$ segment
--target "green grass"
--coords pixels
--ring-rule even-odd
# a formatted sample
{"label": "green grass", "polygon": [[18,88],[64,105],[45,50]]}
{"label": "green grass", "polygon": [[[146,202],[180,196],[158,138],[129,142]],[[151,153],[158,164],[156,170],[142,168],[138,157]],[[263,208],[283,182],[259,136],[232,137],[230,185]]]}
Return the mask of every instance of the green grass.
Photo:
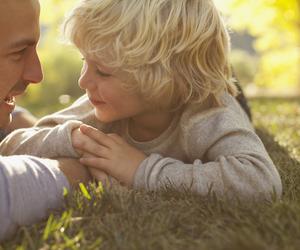
{"label": "green grass", "polygon": [[219,201],[213,198],[208,199],[186,191],[178,192],[168,189],[157,192],[139,192],[119,187],[104,190],[93,185],[84,190],[68,195],[65,212],[57,212],[49,218],[46,222],[20,229],[13,240],[4,243],[1,249],[143,249],[226,249],[230,250],[241,249],[281,249],[299,249],[300,241],[300,102],[295,99],[252,99],[251,104],[254,117],[254,122],[257,132],[262,139],[281,175],[283,183],[283,199],[269,204],[253,204],[248,206]]}

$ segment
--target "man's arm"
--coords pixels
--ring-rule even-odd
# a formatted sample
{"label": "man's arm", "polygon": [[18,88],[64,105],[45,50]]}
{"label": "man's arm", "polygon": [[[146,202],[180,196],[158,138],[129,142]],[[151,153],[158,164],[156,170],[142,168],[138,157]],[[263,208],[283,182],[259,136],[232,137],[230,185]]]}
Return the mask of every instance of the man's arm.
{"label": "man's arm", "polygon": [[17,129],[23,128],[27,128],[31,127],[37,122],[37,118],[34,116],[28,111],[18,106],[17,105],[15,109],[12,113],[12,120],[5,128],[1,128],[0,131],[0,141],[2,141],[8,134]]}
{"label": "man's arm", "polygon": [[38,119],[34,116],[27,110],[18,106],[17,105],[15,109],[12,113],[12,121],[9,123],[5,129],[6,133],[8,134],[17,129],[23,128],[27,128],[31,127],[36,123]]}
{"label": "man's arm", "polygon": [[51,211],[61,208],[63,204],[63,192],[64,188],[70,189],[70,185],[75,186],[80,182],[89,182],[89,174],[85,167],[73,159],[59,159],[57,160],[43,159],[31,156],[11,156],[9,157],[0,157],[0,241],[8,237],[20,226],[28,225],[39,222],[47,217]]}
{"label": "man's arm", "polygon": [[89,101],[85,94],[83,97],[78,99],[73,105],[63,110],[47,116],[38,121],[35,127],[17,130],[8,135],[0,144],[0,151],[2,155],[18,155],[25,154],[34,155],[40,157],[50,158],[67,157],[77,157],[77,154],[72,147],[71,136],[73,129],[77,128],[83,123],[92,124],[96,123],[93,109],[89,102]]}
{"label": "man's arm", "polygon": [[87,183],[91,180],[91,176],[89,172],[87,167],[83,166],[77,159],[67,158],[60,158],[62,159],[57,159],[58,167],[63,173],[71,186],[76,188],[79,183]]}

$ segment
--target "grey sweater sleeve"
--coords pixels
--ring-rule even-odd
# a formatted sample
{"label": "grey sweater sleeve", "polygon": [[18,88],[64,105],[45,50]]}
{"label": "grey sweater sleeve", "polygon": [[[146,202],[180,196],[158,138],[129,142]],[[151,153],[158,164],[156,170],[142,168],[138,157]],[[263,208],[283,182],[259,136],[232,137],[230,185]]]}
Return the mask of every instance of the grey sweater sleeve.
{"label": "grey sweater sleeve", "polygon": [[209,114],[199,115],[190,120],[186,128],[186,134],[183,138],[189,162],[183,162],[179,160],[154,153],[150,154],[141,164],[137,170],[134,180],[134,187],[150,190],[154,190],[169,184],[179,190],[183,187],[190,188],[202,195],[206,195],[211,191],[215,193],[219,198],[226,197],[230,199],[236,198],[243,201],[256,200],[270,200],[273,194],[280,198],[282,191],[282,186],[279,174],[260,139],[256,134],[249,121],[240,114],[238,109],[233,109],[221,110]]}
{"label": "grey sweater sleeve", "polygon": [[69,184],[66,178],[59,169],[55,160],[43,159],[30,156],[12,156],[8,157],[0,157],[0,241],[8,237],[20,226],[32,224],[46,218],[51,210],[60,208],[63,203],[63,187],[70,188]]}
{"label": "grey sweater sleeve", "polygon": [[74,129],[79,127],[82,122],[90,124],[90,120],[94,118],[94,112],[86,96],[80,98],[71,106],[63,110],[50,115],[46,116],[39,120],[35,126],[31,128],[21,129],[15,131],[8,135],[0,144],[0,151],[2,155],[13,155],[28,154],[40,157],[52,158],[65,157],[77,157],[77,154],[72,146],[71,133]]}

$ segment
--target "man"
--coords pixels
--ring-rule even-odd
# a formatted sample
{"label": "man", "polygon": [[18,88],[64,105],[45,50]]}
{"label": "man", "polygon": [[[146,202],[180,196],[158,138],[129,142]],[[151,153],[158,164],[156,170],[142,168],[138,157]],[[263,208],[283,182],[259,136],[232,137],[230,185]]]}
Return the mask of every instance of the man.
{"label": "man", "polygon": [[[27,225],[38,221],[45,218],[50,210],[58,208],[62,205],[63,198],[62,196],[64,187],[68,188],[72,185],[76,185],[80,181],[85,182],[89,180],[89,175],[86,169],[76,161],[72,159],[59,159],[55,160],[43,159],[31,156],[10,156],[4,157],[0,156],[0,241],[6,238],[14,232],[19,225]],[[40,63],[36,49],[39,38],[39,16],[40,8],[38,0],[0,0],[0,128],[6,127],[11,119],[11,114],[15,107],[15,96],[22,94],[26,88],[30,83],[37,83],[41,81],[43,76]]]}

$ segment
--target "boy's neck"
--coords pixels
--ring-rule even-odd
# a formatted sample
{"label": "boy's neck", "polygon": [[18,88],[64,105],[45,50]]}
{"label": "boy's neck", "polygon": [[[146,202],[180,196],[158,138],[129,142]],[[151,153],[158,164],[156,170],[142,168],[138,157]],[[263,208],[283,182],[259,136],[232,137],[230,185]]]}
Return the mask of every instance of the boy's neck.
{"label": "boy's neck", "polygon": [[147,141],[152,140],[156,138],[160,135],[168,128],[171,123],[173,116],[174,118],[174,113],[160,113],[156,112],[158,113],[151,113],[136,117],[129,119],[128,126],[128,132],[133,139],[139,141]]}

